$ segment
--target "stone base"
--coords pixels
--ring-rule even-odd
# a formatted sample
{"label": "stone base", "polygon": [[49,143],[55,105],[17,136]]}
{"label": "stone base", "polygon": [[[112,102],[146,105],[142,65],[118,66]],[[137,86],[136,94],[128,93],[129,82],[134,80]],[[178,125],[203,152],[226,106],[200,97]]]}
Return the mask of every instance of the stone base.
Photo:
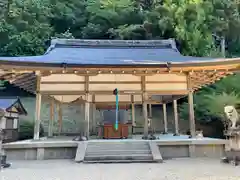
{"label": "stone base", "polygon": [[229,150],[231,151],[226,151],[226,155],[225,157],[221,159],[221,162],[225,163],[229,163],[235,166],[237,166],[239,164],[240,160],[240,150]]}
{"label": "stone base", "polygon": [[221,159],[221,162],[224,163],[229,163],[233,165],[234,166],[238,166],[239,165],[239,161],[236,159],[230,159],[227,157],[225,157]]}
{"label": "stone base", "polygon": [[0,166],[1,164],[1,167],[5,168],[10,167],[10,164],[6,162],[7,156],[5,155],[1,155],[3,156],[0,156],[1,161]]}
{"label": "stone base", "polygon": [[[65,137],[57,139],[55,138],[51,139],[47,139],[36,141],[31,140],[29,141],[22,141],[5,144],[3,144],[3,148],[8,160],[37,160],[60,159],[75,159],[78,145],[87,143],[91,142],[108,143],[114,143],[125,142],[129,144],[140,142],[151,142],[156,143],[162,156],[163,160],[171,158],[196,157],[204,157],[220,159],[220,158],[225,156],[225,151],[224,146],[229,142],[226,140],[205,138],[199,139],[193,138],[188,140],[187,136],[182,138],[180,137],[175,138],[170,135],[168,136],[172,138],[165,138],[160,136],[159,139],[153,140],[149,140],[147,135],[147,140],[141,140],[141,135],[138,139],[118,140],[120,139],[108,140],[101,140],[77,141],[72,141],[72,138],[66,139]],[[78,156],[76,161],[79,161]]]}
{"label": "stone base", "polygon": [[229,137],[234,136],[240,136],[240,127],[236,127],[238,128],[229,128],[228,130],[224,131],[224,134],[227,136],[231,136]]}
{"label": "stone base", "polygon": [[157,139],[156,136],[152,135],[154,134],[150,134],[147,136],[143,136],[142,139],[147,140],[156,140]]}

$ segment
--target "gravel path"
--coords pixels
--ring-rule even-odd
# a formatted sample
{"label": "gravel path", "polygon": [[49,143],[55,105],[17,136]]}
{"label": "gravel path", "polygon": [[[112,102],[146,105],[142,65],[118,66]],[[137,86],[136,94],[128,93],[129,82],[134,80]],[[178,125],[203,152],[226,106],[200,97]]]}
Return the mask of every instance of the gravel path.
{"label": "gravel path", "polygon": [[90,164],[76,164],[75,162],[68,160],[58,160],[36,161],[19,161],[11,162],[13,167],[4,170],[0,174],[0,180],[240,180],[240,166],[235,167],[228,164],[222,164],[219,160],[203,159],[177,159],[173,160],[168,160],[161,164]]}

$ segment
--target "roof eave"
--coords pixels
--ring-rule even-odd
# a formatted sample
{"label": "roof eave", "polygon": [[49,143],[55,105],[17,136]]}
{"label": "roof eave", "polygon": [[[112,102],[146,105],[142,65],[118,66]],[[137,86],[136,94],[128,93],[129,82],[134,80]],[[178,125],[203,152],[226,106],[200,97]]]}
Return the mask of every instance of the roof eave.
{"label": "roof eave", "polygon": [[144,67],[151,68],[166,68],[166,66],[177,67],[181,68],[188,67],[198,67],[200,68],[206,66],[230,65],[233,64],[240,64],[240,58],[235,58],[225,59],[222,58],[218,59],[201,61],[197,61],[179,62],[163,62],[159,63],[155,62],[136,63],[122,64],[86,64],[66,63],[50,63],[22,61],[14,61],[0,60],[0,66],[4,67],[5,66],[9,67],[10,66],[14,69],[30,69],[32,68],[41,70],[43,68],[81,68],[85,67],[93,68],[98,67],[96,68],[107,67],[117,68],[119,67],[140,68]]}

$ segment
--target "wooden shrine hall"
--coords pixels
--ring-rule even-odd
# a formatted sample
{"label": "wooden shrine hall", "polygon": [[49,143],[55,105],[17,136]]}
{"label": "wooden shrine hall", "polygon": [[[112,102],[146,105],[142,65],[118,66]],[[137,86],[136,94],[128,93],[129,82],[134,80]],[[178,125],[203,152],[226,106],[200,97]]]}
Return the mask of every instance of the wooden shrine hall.
{"label": "wooden shrine hall", "polygon": [[[144,136],[148,136],[148,115],[147,106],[154,104],[162,104],[163,109],[164,131],[168,133],[166,103],[173,102],[174,112],[175,134],[179,135],[177,104],[177,100],[188,95],[189,113],[189,125],[192,137],[195,137],[195,124],[193,100],[193,93],[201,87],[212,83],[232,73],[239,68],[240,59],[216,59],[205,57],[193,57],[181,55],[172,39],[166,40],[93,40],[67,39],[53,39],[50,46],[44,55],[35,56],[9,57],[0,57],[1,78],[7,80],[11,83],[25,90],[36,94],[36,109],[34,139],[39,139],[41,100],[43,95],[50,97],[58,102],[65,103],[69,103],[80,100],[85,104],[85,122],[84,133],[88,138],[89,134],[90,103],[94,105],[98,108],[105,108],[114,107],[116,102],[112,91],[116,88],[119,90],[119,100],[120,108],[127,108],[131,107],[133,126],[135,120],[134,105],[142,104],[144,121]],[[48,135],[52,136],[51,129],[51,118],[50,118]]]}

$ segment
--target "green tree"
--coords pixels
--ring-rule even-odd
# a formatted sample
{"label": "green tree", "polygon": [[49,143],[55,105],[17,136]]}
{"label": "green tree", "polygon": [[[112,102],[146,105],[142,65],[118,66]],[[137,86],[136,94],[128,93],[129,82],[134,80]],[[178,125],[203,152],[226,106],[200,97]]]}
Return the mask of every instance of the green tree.
{"label": "green tree", "polygon": [[3,37],[3,41],[1,44],[2,55],[14,55],[12,56],[21,55],[31,55],[42,54],[45,50],[45,42],[50,36],[52,32],[52,28],[48,22],[47,16],[49,15],[50,11],[49,4],[47,0],[39,1],[31,0],[21,1],[13,0],[9,6],[8,12],[4,19],[0,19],[0,28],[1,26],[0,36]]}
{"label": "green tree", "polygon": [[[217,119],[223,119],[224,117],[224,106],[229,105],[235,106],[237,109],[240,103],[240,98],[239,94],[240,90],[240,86],[239,82],[240,74],[235,74],[223,79],[216,83],[210,86],[206,87],[199,91],[200,92],[195,93],[194,98],[195,118],[196,120],[205,121],[209,121]],[[180,107],[180,115],[182,119],[188,119],[188,105],[189,104],[185,103]]]}

